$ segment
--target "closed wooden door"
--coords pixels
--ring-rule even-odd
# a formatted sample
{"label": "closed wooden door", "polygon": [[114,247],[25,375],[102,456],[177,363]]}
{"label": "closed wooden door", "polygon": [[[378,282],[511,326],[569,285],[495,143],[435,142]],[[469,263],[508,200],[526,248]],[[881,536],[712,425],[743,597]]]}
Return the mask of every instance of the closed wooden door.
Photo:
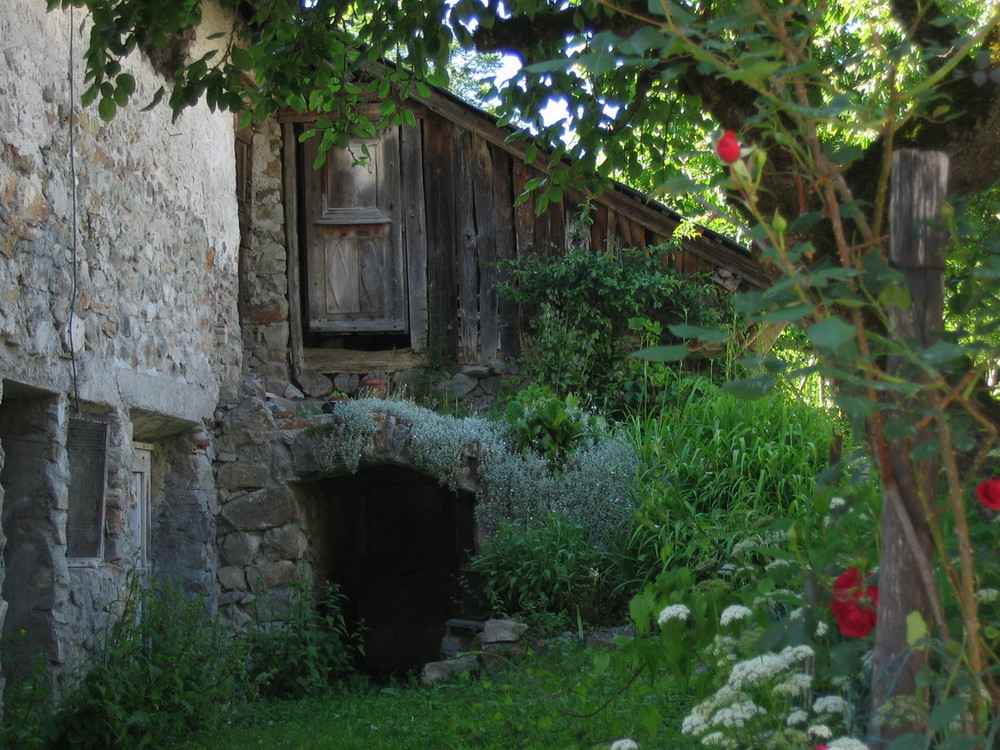
{"label": "closed wooden door", "polygon": [[377,138],[352,140],[348,149],[331,149],[323,166],[318,170],[311,169],[317,154],[319,137],[305,142],[305,195],[307,276],[306,281],[310,331],[336,333],[357,332],[380,333],[408,331],[408,314],[405,252],[402,240],[400,213],[400,152],[398,128],[388,128]]}

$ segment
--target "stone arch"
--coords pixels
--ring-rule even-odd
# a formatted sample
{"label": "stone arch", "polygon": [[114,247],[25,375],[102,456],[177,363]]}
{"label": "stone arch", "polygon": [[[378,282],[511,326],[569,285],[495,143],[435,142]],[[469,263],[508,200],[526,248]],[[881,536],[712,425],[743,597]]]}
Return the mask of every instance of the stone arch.
{"label": "stone arch", "polygon": [[438,658],[446,619],[472,614],[462,608],[458,575],[476,544],[474,505],[478,490],[475,451],[459,449],[464,457],[451,483],[432,476],[411,451],[411,424],[391,414],[373,412],[375,430],[363,435],[354,461],[332,460],[324,449],[324,432],[315,427],[335,421],[330,415],[278,423],[264,402],[251,397],[223,409],[217,440],[216,480],[219,491],[218,527],[220,610],[237,624],[273,611],[275,620],[290,599],[293,580],[304,578],[315,584],[328,580],[341,586],[349,601],[348,614],[366,620],[366,664],[370,671],[381,673],[404,671]]}

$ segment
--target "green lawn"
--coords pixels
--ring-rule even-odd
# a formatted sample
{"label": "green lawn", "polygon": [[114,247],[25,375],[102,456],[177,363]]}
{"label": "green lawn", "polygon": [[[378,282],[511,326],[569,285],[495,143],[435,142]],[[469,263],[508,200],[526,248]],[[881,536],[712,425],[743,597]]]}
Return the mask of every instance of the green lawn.
{"label": "green lawn", "polygon": [[[359,679],[326,695],[295,701],[258,702],[233,708],[215,728],[175,745],[184,750],[248,750],[252,748],[284,748],[357,750],[479,750],[533,748],[549,750],[607,748],[616,738],[631,737],[644,749],[686,747],[691,738],[680,739],[678,728],[689,702],[668,683],[653,683],[639,678],[626,690],[622,681],[606,675],[585,690],[579,683],[594,654],[569,646],[543,658],[528,659],[517,667],[428,688],[413,680],[381,684]],[[651,724],[658,724],[655,736],[642,725],[641,715]],[[607,705],[594,713],[594,709],[607,700]]]}

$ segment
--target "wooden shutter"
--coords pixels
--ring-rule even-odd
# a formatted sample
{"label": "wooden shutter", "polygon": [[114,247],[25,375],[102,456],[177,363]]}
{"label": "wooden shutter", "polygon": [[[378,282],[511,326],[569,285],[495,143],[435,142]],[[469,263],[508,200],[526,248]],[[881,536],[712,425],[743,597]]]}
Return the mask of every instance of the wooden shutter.
{"label": "wooden shutter", "polygon": [[[376,139],[352,141],[348,149],[331,149],[322,168],[313,171],[319,138],[310,139],[305,145],[305,175],[307,279],[309,330],[313,332],[404,332],[408,330],[408,315],[405,254],[402,239],[400,209],[400,144],[398,128],[388,128]],[[365,164],[355,163],[365,150],[369,153]]]}

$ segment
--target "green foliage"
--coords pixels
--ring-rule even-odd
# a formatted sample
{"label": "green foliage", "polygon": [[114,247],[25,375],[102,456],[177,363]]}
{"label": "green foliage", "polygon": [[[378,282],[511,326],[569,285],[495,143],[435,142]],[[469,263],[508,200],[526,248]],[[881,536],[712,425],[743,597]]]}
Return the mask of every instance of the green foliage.
{"label": "green foliage", "polygon": [[580,401],[576,396],[568,395],[563,400],[547,387],[536,384],[518,392],[506,407],[505,417],[513,429],[516,448],[523,452],[532,451],[549,461],[557,469],[569,454],[607,435],[608,427],[603,417],[580,408]]}
{"label": "green foliage", "polygon": [[359,654],[358,638],[349,631],[343,615],[344,596],[336,585],[327,582],[322,585],[318,596],[306,581],[297,580],[293,588],[291,600],[283,603],[279,612],[256,612],[253,631],[247,637],[250,677],[260,685],[260,694],[269,698],[297,698],[330,691],[334,683],[354,672],[355,657]]}
{"label": "green foliage", "polygon": [[606,553],[588,537],[582,527],[572,524],[560,515],[551,515],[535,525],[520,521],[503,521],[491,535],[483,550],[472,558],[469,568],[482,576],[484,594],[493,611],[534,621],[543,613],[562,615],[561,631],[568,629],[578,616],[588,623],[613,623],[620,620],[624,599],[609,597],[615,582],[610,579]]}
{"label": "green foliage", "polygon": [[120,616],[110,627],[104,643],[59,704],[50,727],[49,743],[52,747],[69,748],[131,749],[159,745],[205,724],[222,705],[253,690],[254,684],[248,680],[243,652],[226,625],[208,611],[205,599],[184,594],[177,583],[165,579],[145,585],[137,573],[129,576]]}
{"label": "green foliage", "polygon": [[705,572],[716,570],[732,544],[763,523],[786,514],[794,514],[813,494],[816,477],[826,469],[835,423],[822,411],[777,392],[757,401],[743,401],[731,395],[704,377],[678,379],[663,394],[661,414],[633,419],[632,432],[643,469],[637,483],[638,508],[646,532],[660,541],[659,563],[646,574],[654,577],[660,566],[681,566]]}
{"label": "green foliage", "polygon": [[839,634],[829,607],[833,579],[850,566],[872,569],[878,529],[874,520],[878,505],[878,489],[870,476],[850,470],[826,477],[835,483],[823,486],[806,502],[800,504],[795,515],[741,534],[723,555],[713,576],[672,564],[631,601],[630,610],[640,636],[614,653],[614,660],[664,671],[699,700],[682,724],[684,733],[705,746],[733,745],[750,750],[795,749],[835,736],[862,736],[868,723],[871,636],[859,640]]}
{"label": "green foliage", "polygon": [[[46,658],[41,652],[35,659],[28,674],[15,675],[4,655],[8,673],[3,696],[3,711],[0,717],[0,747],[9,750],[41,750],[48,746],[50,729],[52,725],[52,694],[45,668]],[[24,634],[13,634],[10,640],[18,640]]]}
{"label": "green foliage", "polygon": [[720,290],[705,277],[685,275],[664,268],[668,248],[624,249],[614,253],[572,248],[562,257],[531,255],[505,263],[510,279],[497,287],[498,293],[535,311],[529,350],[523,362],[526,372],[560,394],[573,394],[602,407],[617,406],[621,402],[622,380],[629,368],[628,355],[648,343],[650,335],[659,336],[669,323],[689,322],[701,325],[717,325],[727,318],[727,303]]}
{"label": "green foliage", "polygon": [[[490,750],[572,748],[580,750],[605,750],[618,738],[631,737],[642,747],[686,747],[678,728],[689,699],[666,679],[628,684],[628,675],[620,676],[608,670],[595,679],[590,668],[597,653],[564,640],[554,640],[515,664],[498,658],[490,669],[428,688],[413,680],[376,683],[358,679],[338,687],[333,693],[309,697],[300,701],[260,701],[233,709],[226,722],[200,734],[190,736],[177,746],[181,750],[244,750],[248,748],[336,748],[340,750],[382,750],[454,748],[465,750]],[[664,723],[651,728],[637,717],[639,708],[647,715],[653,710]]]}

